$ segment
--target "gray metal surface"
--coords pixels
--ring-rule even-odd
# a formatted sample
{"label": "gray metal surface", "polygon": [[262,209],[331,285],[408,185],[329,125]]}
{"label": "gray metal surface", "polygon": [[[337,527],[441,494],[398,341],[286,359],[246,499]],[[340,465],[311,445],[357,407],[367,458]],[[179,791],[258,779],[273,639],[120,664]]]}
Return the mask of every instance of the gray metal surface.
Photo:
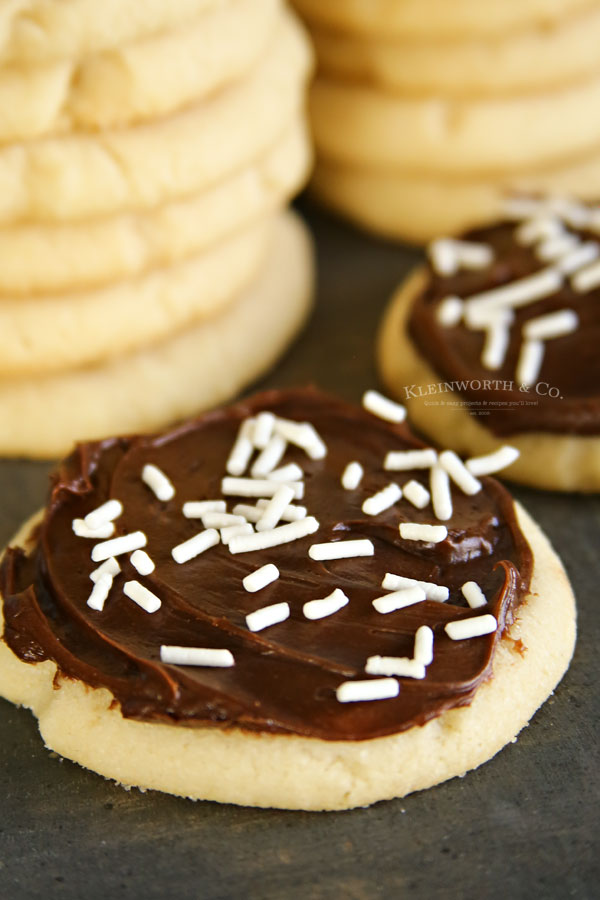
{"label": "gray metal surface", "polygon": [[[518,489],[516,494],[542,525],[561,554],[578,596],[579,640],[573,664],[556,693],[538,713],[519,739],[474,773],[406,798],[344,813],[305,813],[248,809],[191,802],[156,793],[128,792],[44,750],[32,715],[0,700],[0,897],[4,900],[46,897],[95,900],[99,898],[229,898],[341,900],[371,898],[590,898],[599,896],[598,829],[598,628],[600,616],[600,498],[548,494]],[[307,331],[282,364],[261,386],[280,386],[313,382],[353,401],[376,380],[372,357],[375,329],[390,292],[415,259],[414,252],[373,241],[310,210],[305,210],[318,239],[320,271],[318,307]],[[0,542],[5,543],[23,519],[43,503],[49,465],[5,460],[0,465]]]}

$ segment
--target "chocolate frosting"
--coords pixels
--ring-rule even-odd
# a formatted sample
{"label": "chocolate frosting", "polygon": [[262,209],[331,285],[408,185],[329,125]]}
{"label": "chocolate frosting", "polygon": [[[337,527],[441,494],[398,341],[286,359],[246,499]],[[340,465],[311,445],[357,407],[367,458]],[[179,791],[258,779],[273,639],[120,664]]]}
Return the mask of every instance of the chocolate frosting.
{"label": "chocolate frosting", "polygon": [[[414,301],[409,320],[409,332],[422,355],[444,382],[476,382],[461,387],[460,394],[468,401],[479,401],[482,405],[475,407],[480,423],[499,436],[507,437],[520,432],[533,431],[595,435],[600,431],[600,288],[579,294],[573,290],[567,277],[562,288],[550,296],[518,309],[510,331],[510,341],[503,365],[497,370],[486,369],[480,361],[484,342],[484,332],[471,330],[461,323],[453,327],[444,327],[437,321],[436,312],[440,300],[452,294],[465,299],[478,292],[503,285],[536,272],[548,265],[537,258],[534,246],[521,246],[515,239],[516,223],[504,223],[469,232],[465,239],[487,244],[494,249],[494,262],[480,271],[459,270],[453,277],[439,276],[428,264],[426,288]],[[526,391],[521,390],[515,375],[521,342],[522,324],[529,319],[566,308],[573,309],[579,318],[579,328],[568,335],[545,342],[543,363],[537,382]],[[584,240],[597,240],[597,235],[569,229]],[[492,382],[491,389],[482,389],[481,384],[486,379]]]}
{"label": "chocolate frosting", "polygon": [[[111,690],[125,717],[181,725],[235,726],[254,731],[303,735],[330,740],[360,740],[398,732],[431,719],[447,709],[470,702],[478,686],[491,675],[494,648],[528,588],[532,563],[530,550],[517,525],[511,498],[495,479],[483,478],[484,489],[471,498],[453,489],[454,510],[447,539],[437,545],[401,540],[398,527],[400,521],[435,522],[430,506],[420,512],[404,500],[375,518],[361,511],[363,500],[393,480],[403,484],[412,477],[427,483],[424,471],[393,473],[382,470],[387,451],[422,446],[403,425],[391,425],[362,410],[309,389],[266,393],[158,436],[114,439],[79,446],[54,475],[49,504],[29,555],[19,548],[8,549],[0,569],[5,621],[4,639],[17,656],[29,663],[52,658],[62,675]],[[283,462],[296,461],[305,470],[305,504],[320,524],[317,534],[268,550],[233,555],[221,544],[181,566],[171,558],[171,549],[200,530],[202,523],[182,517],[184,501],[219,498],[227,457],[242,419],[265,408],[285,418],[312,422],[328,447],[327,457],[315,461],[290,445]],[[75,537],[71,523],[110,498],[120,499],[125,511],[116,521],[116,535],[143,529],[156,570],[141,578],[124,555],[119,557],[121,568],[101,613],[86,605],[92,584],[90,552],[96,541]],[[425,623],[434,629],[434,659],[422,681],[402,677],[397,699],[339,703],[334,690],[344,680],[365,678],[365,660],[372,655],[412,657],[415,631]],[[446,603],[428,601],[385,615],[375,612],[371,600],[385,593],[380,584],[387,571],[449,586],[451,599]],[[229,648],[235,657],[234,667],[218,669],[166,665],[159,660],[160,644]],[[311,543],[363,537],[373,540],[375,556],[318,562],[308,558]],[[446,637],[444,623],[481,613],[494,613],[500,625],[496,634],[455,642]],[[337,586],[349,596],[349,605],[330,617],[311,622],[302,615],[304,602],[326,596]],[[289,620],[252,634],[245,624],[246,613],[283,600],[291,605]],[[139,477],[145,462],[159,466],[171,479],[177,491],[172,501],[160,503]],[[138,578],[162,599],[161,610],[149,615],[122,593],[123,582]],[[280,578],[255,594],[244,591],[241,578],[269,561],[280,569]],[[466,606],[459,589],[466,580],[477,580],[490,602],[475,612]],[[339,479],[348,461],[357,459],[366,471],[358,490],[343,491]]]}

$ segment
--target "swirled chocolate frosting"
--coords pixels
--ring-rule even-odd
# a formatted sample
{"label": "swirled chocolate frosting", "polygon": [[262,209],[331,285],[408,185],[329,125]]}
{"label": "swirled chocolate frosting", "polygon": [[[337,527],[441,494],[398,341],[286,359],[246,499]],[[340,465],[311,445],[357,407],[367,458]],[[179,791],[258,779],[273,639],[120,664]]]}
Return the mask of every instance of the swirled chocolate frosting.
{"label": "swirled chocolate frosting", "polygon": [[[520,223],[506,222],[469,232],[464,239],[490,246],[493,251],[493,262],[479,270],[459,269],[454,275],[440,275],[428,264],[426,286],[414,302],[409,320],[409,332],[419,351],[443,382],[458,384],[457,392],[469,402],[478,403],[470,409],[478,414],[478,422],[503,437],[527,431],[600,435],[600,286],[581,292],[574,289],[571,277],[566,273],[561,287],[547,296],[516,309],[504,360],[498,369],[489,370],[481,362],[485,331],[467,328],[463,321],[450,327],[442,326],[436,314],[444,297],[457,296],[464,299],[533,274],[549,266],[560,264],[560,257],[547,261],[540,259],[540,242],[520,243],[516,236]],[[523,341],[522,330],[527,320],[565,309],[574,310],[579,320],[578,327],[570,333],[545,342],[541,368],[533,383],[522,385],[517,378],[517,365]],[[598,242],[598,233],[570,227],[567,231],[581,242]]]}
{"label": "swirled chocolate frosting", "polygon": [[[454,511],[445,541],[435,544],[400,539],[400,521],[436,523],[430,506],[420,511],[403,499],[376,517],[362,512],[363,501],[392,481],[402,484],[412,478],[427,484],[426,471],[384,472],[383,463],[387,451],[422,447],[404,425],[392,425],[361,409],[309,389],[266,393],[158,436],[127,437],[80,445],[55,473],[43,522],[35,529],[30,550],[8,548],[0,570],[0,587],[4,600],[4,640],[19,658],[31,664],[54,659],[62,676],[110,689],[125,717],[184,726],[211,726],[308,736],[329,740],[361,740],[398,732],[425,722],[452,707],[469,703],[480,684],[491,676],[495,647],[527,590],[532,564],[530,549],[518,527],[510,495],[494,479],[483,478],[483,489],[473,497],[453,490]],[[304,469],[305,506],[320,524],[317,533],[271,549],[233,554],[221,543],[182,565],[174,561],[170,550],[202,529],[201,523],[181,515],[185,501],[220,498],[227,457],[243,419],[269,409],[279,417],[312,423],[328,448],[325,458],[311,459],[298,447],[289,444],[283,462],[295,462]],[[125,508],[115,523],[117,536],[141,529],[148,536],[146,550],[157,566],[149,576],[139,576],[125,554],[102,612],[89,608],[91,549],[98,541],[75,536],[71,524],[110,498],[119,499]],[[344,681],[365,679],[365,661],[371,655],[412,657],[416,629],[425,623],[434,630],[434,658],[423,679],[401,678],[397,698],[341,704],[335,688]],[[445,585],[451,590],[448,602],[425,601],[383,616],[371,603],[384,593],[381,582],[387,572]],[[161,644],[230,649],[236,664],[228,669],[163,664],[159,650]],[[311,543],[368,537],[376,548],[373,556],[316,562],[307,555]],[[443,630],[446,622],[491,612],[500,623],[496,634],[452,642]],[[332,616],[313,621],[303,616],[303,603],[342,588],[350,602]],[[290,604],[290,618],[253,634],[244,619],[252,611],[284,600]],[[169,502],[160,502],[140,477],[144,464],[153,463],[170,477],[176,492]],[[161,599],[161,609],[150,615],[123,594],[123,583],[136,578]],[[270,561],[278,567],[281,577],[254,594],[241,586],[245,575]],[[489,601],[480,611],[468,609],[459,587],[470,579],[478,582]],[[359,460],[365,473],[357,490],[343,490],[339,479],[348,461]],[[228,497],[228,510],[238,501]]]}

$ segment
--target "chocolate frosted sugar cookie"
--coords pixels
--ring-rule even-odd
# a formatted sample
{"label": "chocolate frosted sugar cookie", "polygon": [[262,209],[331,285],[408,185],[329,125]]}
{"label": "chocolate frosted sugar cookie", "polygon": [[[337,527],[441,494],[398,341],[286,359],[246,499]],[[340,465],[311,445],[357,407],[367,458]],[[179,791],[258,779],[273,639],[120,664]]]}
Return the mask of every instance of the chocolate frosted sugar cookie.
{"label": "chocolate frosted sugar cookie", "polygon": [[222,802],[314,810],[350,808],[424,788],[478,766],[514,738],[555,686],[568,666],[574,644],[576,608],[562,565],[538,528],[495,479],[474,477],[455,454],[440,454],[416,441],[403,422],[404,408],[370,391],[360,409],[310,390],[265,393],[157,436],[117,438],[79,446],[57,469],[46,510],[16,537],[0,565],[4,625],[0,649],[0,692],[35,711],[46,746],[120,783]]}
{"label": "chocolate frosted sugar cookie", "polygon": [[462,240],[440,239],[429,245],[429,263],[412,274],[395,295],[384,318],[379,335],[378,358],[381,375],[391,393],[406,402],[414,424],[436,442],[468,455],[492,452],[507,443],[521,452],[506,472],[506,477],[537,487],[591,492],[600,490],[600,265],[600,212],[583,204],[557,199],[517,199],[507,204],[505,221],[468,233]]}

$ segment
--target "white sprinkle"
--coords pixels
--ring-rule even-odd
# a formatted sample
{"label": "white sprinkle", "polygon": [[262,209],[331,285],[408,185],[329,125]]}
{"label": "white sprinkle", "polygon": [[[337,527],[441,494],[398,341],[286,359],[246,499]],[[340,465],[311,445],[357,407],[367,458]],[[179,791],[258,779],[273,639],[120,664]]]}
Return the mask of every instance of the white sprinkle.
{"label": "white sprinkle", "polygon": [[127,596],[148,613],[155,613],[161,606],[161,601],[153,592],[136,580],[126,582],[123,586],[123,593]]}
{"label": "white sprinkle", "polygon": [[221,542],[227,546],[235,536],[248,535],[254,533],[254,529],[251,523],[245,522],[244,524],[234,525],[223,527],[220,530]]}
{"label": "white sprinkle", "polygon": [[342,474],[341,481],[342,487],[346,490],[355,490],[359,485],[362,479],[364,472],[362,465],[358,461],[353,461],[347,464]]}
{"label": "white sprinkle", "polygon": [[374,544],[368,539],[356,539],[354,540],[345,540],[314,544],[310,547],[308,552],[311,559],[316,560],[329,560],[374,555]]}
{"label": "white sprinkle", "polygon": [[405,657],[384,657],[376,655],[368,658],[365,666],[365,670],[368,674],[386,676],[391,676],[410,677],[422,680],[425,676],[425,666],[419,661]]}
{"label": "white sprinkle", "polygon": [[466,302],[467,309],[478,305],[480,309],[506,305],[514,308],[522,306],[555,293],[561,286],[563,282],[563,276],[555,267],[548,267],[534,274],[511,282],[505,285],[472,295]]}
{"label": "white sprinkle", "polygon": [[265,628],[281,622],[289,618],[290,612],[290,608],[288,602],[281,602],[264,607],[246,615],[246,623],[249,630],[253,632],[259,631]]}
{"label": "white sprinkle", "polygon": [[501,368],[505,359],[510,340],[510,328],[504,323],[497,320],[492,322],[486,330],[486,334],[481,359],[482,365],[486,368],[494,371]]}
{"label": "white sprinkle", "polygon": [[560,216],[562,220],[572,227],[579,228],[585,228],[589,223],[591,216],[591,212],[590,208],[580,203],[566,197],[555,196],[550,198],[546,201],[548,209]]}
{"label": "white sprinkle", "polygon": [[98,611],[102,611],[107,598],[113,583],[113,578],[108,572],[104,572],[97,579],[87,601],[88,606]]}
{"label": "white sprinkle", "polygon": [[[252,497],[272,497],[281,485],[281,482],[267,479],[238,478],[230,477],[224,477],[222,481],[221,489],[224,495],[228,495]],[[294,490],[294,495],[295,499],[302,499],[304,492],[304,485],[301,481],[289,483]]]}
{"label": "white sprinkle", "polygon": [[531,319],[524,323],[522,331],[525,338],[531,340],[548,340],[563,336],[576,330],[579,323],[578,315],[571,309],[564,309]]}
{"label": "white sprinkle", "polygon": [[153,572],[155,568],[155,564],[148,554],[143,549],[138,549],[131,554],[130,559],[131,563],[140,575],[147,575]]}
{"label": "white sprinkle", "polygon": [[308,456],[312,459],[320,459],[325,457],[327,452],[327,448],[316,431],[313,425],[307,422],[300,423],[295,421],[277,418],[275,424],[275,430],[289,442],[303,449]]}
{"label": "white sprinkle", "polygon": [[453,509],[451,493],[448,473],[438,463],[430,469],[430,487],[433,510],[436,518],[445,521],[451,518]]}
{"label": "white sprinkle", "polygon": [[465,324],[469,329],[474,330],[497,328],[503,327],[508,329],[513,322],[515,317],[514,311],[508,307],[498,306],[482,306],[474,305],[465,308],[464,317]]}
{"label": "white sprinkle", "polygon": [[493,615],[488,614],[480,616],[448,622],[445,626],[445,631],[452,640],[460,640],[467,639],[492,633],[497,630],[497,622]]}
{"label": "white sprinkle", "polygon": [[436,273],[443,276],[450,276],[456,273],[458,269],[458,262],[457,255],[455,251],[454,242],[447,238],[440,238],[431,242],[427,249],[428,254],[433,268]]}
{"label": "white sprinkle", "polygon": [[341,683],[336,690],[336,697],[339,702],[356,702],[391,698],[395,697],[399,694],[400,686],[398,681],[393,678],[381,678],[361,681],[350,681]]}
{"label": "white sprinkle", "polygon": [[504,445],[497,450],[489,454],[471,458],[466,461],[465,466],[474,476],[482,476],[494,473],[512,464],[520,456],[520,451],[516,448],[508,445]]}
{"label": "white sprinkle", "polygon": [[95,545],[92,550],[91,557],[94,562],[102,562],[110,557],[133,552],[133,551],[146,545],[147,541],[146,535],[141,531],[136,531]]}
{"label": "white sprinkle", "polygon": [[190,501],[183,504],[183,515],[187,518],[201,518],[208,512],[226,512],[226,502],[223,500],[207,500],[205,501]]}
{"label": "white sprinkle", "polygon": [[239,476],[243,474],[246,470],[254,450],[254,445],[252,441],[252,437],[254,429],[255,419],[249,418],[242,422],[238,430],[237,436],[233,445],[226,463],[226,470],[230,475]]}
{"label": "white sprinkle", "polygon": [[438,602],[445,602],[449,596],[449,588],[434,583],[417,580],[409,577],[396,575],[387,572],[382,582],[382,588],[393,591],[416,586],[419,587],[425,591],[426,599]]}
{"label": "white sprinkle", "polygon": [[319,524],[315,517],[309,516],[298,521],[279,526],[269,531],[264,531],[249,535],[234,537],[229,544],[229,550],[233,554],[262,550],[300,539],[318,530]]}
{"label": "white sprinkle", "polygon": [[189,539],[174,547],[171,552],[172,557],[178,564],[182,564],[194,558],[220,542],[220,537],[218,531],[213,528],[210,528],[198,533]]}
{"label": "white sprinkle", "polygon": [[434,634],[432,630],[429,626],[424,625],[419,627],[415,635],[414,652],[414,660],[425,666],[430,665],[433,660],[433,650]]}
{"label": "white sprinkle", "polygon": [[378,392],[373,390],[366,391],[362,398],[362,403],[363,407],[374,415],[386,421],[394,423],[400,423],[404,421],[406,417],[406,410],[404,406],[389,399]]}
{"label": "white sprinkle", "polygon": [[546,240],[537,246],[536,250],[536,254],[539,259],[545,262],[557,262],[571,252],[580,246],[580,241],[578,237],[571,233],[566,232]]}
{"label": "white sprinkle", "polygon": [[90,573],[90,578],[93,582],[97,582],[101,575],[108,574],[113,577],[121,571],[119,564],[114,557],[110,557],[98,567]]}
{"label": "white sprinkle", "polygon": [[436,463],[437,459],[437,452],[431,448],[407,451],[392,451],[387,453],[384,462],[384,469],[391,471],[403,471],[417,469],[428,468]]}
{"label": "white sprinkle", "polygon": [[[306,518],[308,512],[307,507],[300,505],[288,504],[283,511],[281,515],[281,520],[291,522],[297,521]],[[269,501],[265,499],[258,499],[256,505],[260,512],[268,505]]]}
{"label": "white sprinkle", "polygon": [[402,491],[398,484],[390,483],[384,488],[364,501],[362,505],[362,510],[366,515],[375,516],[388,509],[400,500],[402,496]]}
{"label": "white sprinkle", "polygon": [[85,524],[92,530],[100,527],[113,520],[122,514],[123,510],[123,505],[118,499],[111,499],[86,515],[84,519]]}
{"label": "white sprinkle", "polygon": [[185,647],[174,645],[160,645],[160,661],[170,664],[192,666],[227,667],[233,666],[235,661],[231,652],[226,649],[221,649],[190,647]]}
{"label": "white sprinkle", "polygon": [[99,527],[93,529],[86,525],[85,520],[80,518],[76,518],[72,520],[72,529],[76,536],[89,539],[108,538],[114,533],[115,527],[113,522],[107,522]]}
{"label": "white sprinkle", "polygon": [[250,573],[242,579],[242,583],[246,591],[253,593],[263,588],[279,578],[280,573],[277,567],[273,564],[269,563]]}
{"label": "white sprinkle", "polygon": [[234,525],[241,525],[246,524],[246,519],[241,515],[211,511],[202,514],[202,523],[205,528],[214,528],[219,529]]}
{"label": "white sprinkle", "polygon": [[269,474],[269,479],[284,482],[290,482],[302,480],[304,476],[304,473],[300,466],[296,463],[290,463],[279,468],[272,470]]}
{"label": "white sprinkle", "polygon": [[402,488],[404,498],[417,508],[422,509],[430,503],[430,493],[421,483],[411,478]]}
{"label": "white sprinkle", "polygon": [[528,221],[523,222],[515,232],[515,236],[518,243],[522,245],[528,245],[536,243],[540,241],[548,241],[556,238],[560,238],[564,233],[564,224],[555,216],[551,216],[540,210],[535,212],[532,219],[527,215]]}
{"label": "white sprinkle", "polygon": [[465,269],[476,270],[482,269],[488,266],[493,260],[494,256],[492,248],[486,244],[460,240],[455,240],[454,245],[460,266]]}
{"label": "white sprinkle", "polygon": [[467,601],[469,606],[474,609],[483,606],[487,604],[487,600],[479,585],[473,581],[468,581],[462,585],[461,590],[464,597]]}
{"label": "white sprinkle", "polygon": [[280,488],[277,490],[264,509],[262,516],[256,524],[256,531],[269,531],[276,527],[280,520],[283,512],[294,497],[294,490],[285,484],[282,484]]}
{"label": "white sprinkle", "polygon": [[450,450],[446,450],[441,453],[439,459],[439,463],[446,471],[454,482],[465,494],[470,496],[478,493],[481,489],[481,484],[466,467],[462,461],[454,451]]}
{"label": "white sprinkle", "polygon": [[436,313],[437,320],[442,327],[452,327],[458,324],[462,318],[463,310],[463,302],[458,296],[450,295],[443,299],[437,308]]}
{"label": "white sprinkle", "polygon": [[600,250],[600,245],[594,241],[589,241],[580,245],[571,252],[563,257],[557,262],[557,266],[563,274],[572,275],[594,261],[598,257]]}
{"label": "white sprinkle", "polygon": [[521,384],[527,385],[535,383],[541,368],[544,354],[544,345],[542,341],[536,340],[526,340],[522,343],[516,369],[516,380]]}
{"label": "white sprinkle", "polygon": [[426,593],[421,587],[413,586],[394,591],[388,594],[375,598],[372,602],[373,607],[381,614],[385,614],[422,602],[426,599]]}
{"label": "white sprinkle", "polygon": [[254,444],[257,449],[262,450],[267,446],[272,435],[275,421],[275,417],[273,413],[268,411],[263,411],[257,415],[253,438]]}
{"label": "white sprinkle", "polygon": [[489,265],[493,258],[492,248],[485,244],[446,238],[441,238],[432,242],[427,249],[434,269],[439,275],[450,276],[456,273],[459,268],[474,269],[482,269]]}
{"label": "white sprinkle", "polygon": [[287,445],[286,440],[278,434],[274,434],[271,438],[266,446],[261,452],[255,461],[251,469],[251,473],[252,477],[257,478],[263,477],[269,474],[272,470],[278,466],[285,452]]}
{"label": "white sprinkle", "polygon": [[573,289],[579,293],[585,293],[599,286],[600,284],[600,261],[599,261],[578,270],[571,275],[570,282]]}
{"label": "white sprinkle", "polygon": [[[244,518],[249,522],[256,523],[262,515],[263,509],[264,507],[258,505],[254,506],[240,503],[233,507],[233,514]],[[266,504],[268,501],[264,501]]]}
{"label": "white sprinkle", "polygon": [[400,524],[399,529],[401,537],[406,540],[425,541],[425,542],[436,543],[443,541],[447,536],[447,529],[445,526],[406,522]]}
{"label": "white sprinkle", "polygon": [[166,502],[173,498],[175,494],[175,490],[173,485],[165,473],[156,466],[152,464],[147,464],[143,466],[142,475],[142,479],[147,486],[151,489],[159,501]]}
{"label": "white sprinkle", "polygon": [[332,615],[348,604],[349,599],[340,588],[336,588],[333,592],[324,598],[306,602],[303,606],[303,613],[305,617],[311,620],[317,620]]}

